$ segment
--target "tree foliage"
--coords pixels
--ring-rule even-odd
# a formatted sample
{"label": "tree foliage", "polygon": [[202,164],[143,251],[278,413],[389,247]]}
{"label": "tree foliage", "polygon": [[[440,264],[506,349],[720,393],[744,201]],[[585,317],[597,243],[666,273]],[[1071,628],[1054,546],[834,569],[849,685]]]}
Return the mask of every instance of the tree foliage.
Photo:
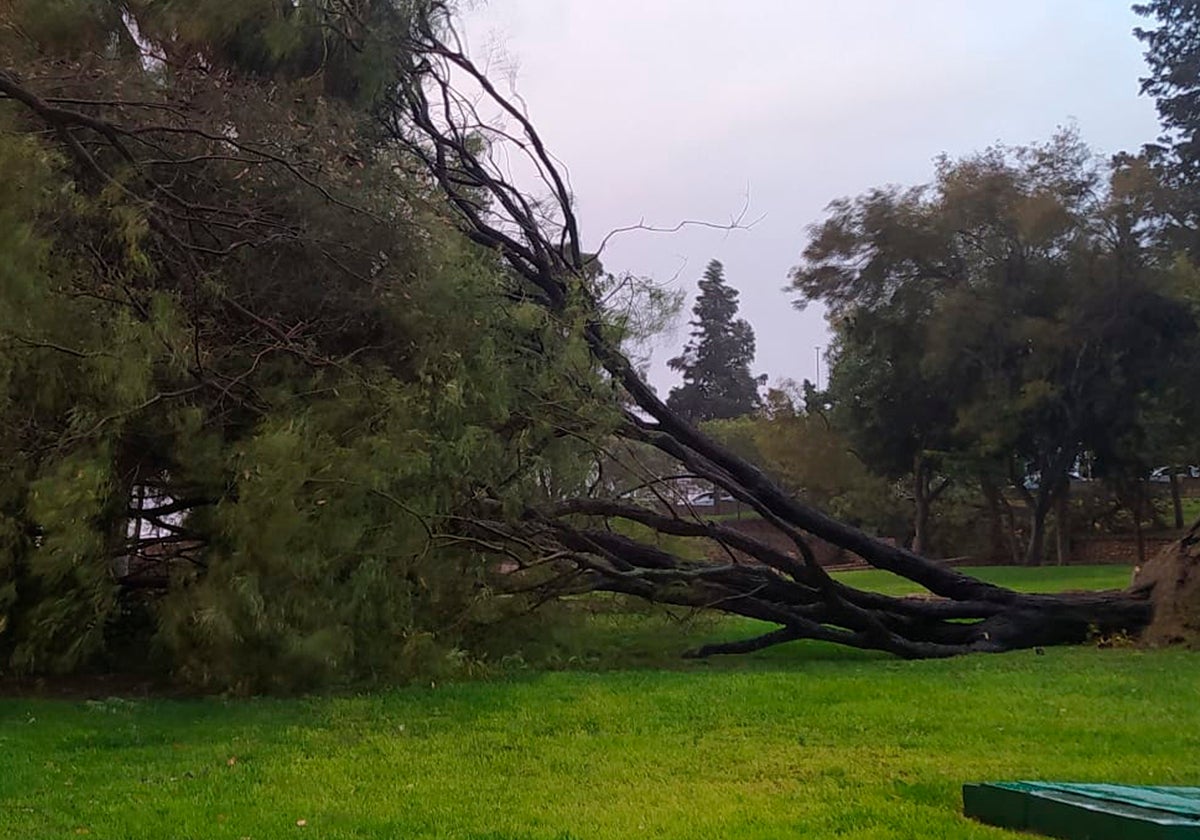
{"label": "tree foliage", "polygon": [[753,415],[705,424],[705,431],[742,456],[758,465],[792,495],[872,533],[887,535],[904,532],[910,514],[896,492],[894,482],[869,470],[846,435],[810,400],[806,406],[804,395],[780,388],[768,390],[763,409]]}
{"label": "tree foliage", "polygon": [[681,355],[670,360],[669,367],[682,373],[684,384],[671,390],[666,404],[691,422],[739,417],[754,412],[762,403],[757,389],[766,379],[749,373],[755,354],[755,339],[752,327],[743,319],[736,318],[738,307],[738,292],[725,281],[723,264],[715,260],[709,263],[699,284],[700,291],[693,309],[691,338]]}
{"label": "tree foliage", "polygon": [[[769,622],[776,628],[757,638],[700,648],[699,654],[746,651],[804,637],[889,651],[901,656],[944,656],[1084,638],[1089,628],[1138,630],[1151,614],[1147,591],[1086,596],[1028,596],[982,582],[870,535],[799,501],[750,462],[708,436],[660,399],[622,352],[592,284],[569,188],[531,120],[514,101],[504,96],[444,29],[419,25],[411,35],[413,66],[423,73],[424,84],[401,88],[392,102],[399,115],[390,128],[422,162],[445,193],[466,236],[500,254],[512,269],[513,293],[531,297],[562,322],[579,323],[589,354],[603,369],[623,418],[613,431],[621,439],[651,446],[673,459],[689,478],[709,482],[753,509],[795,553],[671,506],[588,495],[528,508],[515,517],[499,518],[499,509],[481,499],[478,526],[551,561],[558,586],[632,594],[655,602],[717,609]],[[819,566],[807,538],[812,534],[924,586],[944,600],[892,599],[838,584]],[[484,107],[498,109],[514,126],[505,132],[483,130],[542,175],[544,192],[534,204],[513,184],[493,154],[483,154],[469,141],[481,124],[475,117]],[[707,554],[704,560],[625,533],[631,523],[660,535],[715,542],[726,562]]]}
{"label": "tree foliage", "polygon": [[1196,329],[1193,314],[1170,290],[1170,271],[1154,241],[1153,181],[1136,160],[1101,167],[1072,133],[1063,133],[1044,145],[1013,149],[998,148],[958,161],[942,160],[935,183],[922,188],[877,190],[852,201],[834,202],[829,219],[815,230],[802,263],[793,273],[793,288],[807,299],[821,300],[829,306],[836,336],[828,390],[840,419],[869,464],[883,474],[910,472],[928,493],[928,466],[949,457],[980,472],[1007,475],[1014,491],[1026,497],[1031,517],[1028,562],[1041,560],[1044,518],[1067,491],[1067,474],[1085,452],[1115,469],[1123,442],[1142,434],[1142,419],[1153,394],[1161,393]]}
{"label": "tree foliage", "polygon": [[[11,12],[1,49],[0,155],[4,165],[0,276],[0,664],[29,672],[147,664],[197,686],[255,690],[367,677],[401,678],[486,653],[488,624],[521,603],[492,598],[494,559],[447,525],[481,486],[502,501],[544,497],[543,475],[552,470],[561,485],[582,480],[573,426],[601,434],[609,409],[589,406],[588,388],[599,387],[588,354],[541,308],[509,295],[498,261],[446,223],[444,206],[404,152],[382,138],[372,112],[381,91],[397,84],[395,55],[380,63],[379,44],[401,45],[409,11],[392,3],[100,3],[24,4]],[[566,406],[558,393],[562,376],[580,382],[579,397]]]}
{"label": "tree foliage", "polygon": [[1166,189],[1161,198],[1175,242],[1191,251],[1193,258],[1199,253],[1195,237],[1200,225],[1200,4],[1192,0],[1152,0],[1134,5],[1134,11],[1152,22],[1154,26],[1135,28],[1135,35],[1146,47],[1145,58],[1151,75],[1141,79],[1141,92],[1155,98],[1163,133],[1156,143],[1146,144],[1146,155],[1156,168]]}
{"label": "tree foliage", "polygon": [[[1191,304],[1194,314],[1200,314],[1195,265],[1200,253],[1200,137],[1200,5],[1192,0],[1154,0],[1134,5],[1134,10],[1154,25],[1135,29],[1135,35],[1146,47],[1145,58],[1151,75],[1142,79],[1141,92],[1155,98],[1163,133],[1155,143],[1147,144],[1143,152],[1160,181],[1157,203],[1163,215],[1162,247],[1174,257],[1171,272],[1176,294]],[[1199,422],[1194,395],[1200,386],[1200,341],[1194,338],[1192,351],[1180,361],[1170,384],[1155,396],[1155,403],[1147,414],[1147,435],[1125,442],[1125,461],[1136,466],[1167,464],[1178,470],[1200,458],[1194,430]],[[1185,526],[1178,482],[1172,473],[1171,483],[1176,527]]]}

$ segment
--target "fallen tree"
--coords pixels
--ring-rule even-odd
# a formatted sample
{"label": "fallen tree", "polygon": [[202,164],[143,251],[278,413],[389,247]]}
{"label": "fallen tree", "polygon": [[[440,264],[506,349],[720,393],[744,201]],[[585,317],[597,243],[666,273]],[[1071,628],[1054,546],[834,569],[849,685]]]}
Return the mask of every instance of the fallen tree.
{"label": "fallen tree", "polygon": [[[690,425],[660,400],[623,353],[590,280],[594,258],[584,248],[566,176],[515,99],[505,96],[464,51],[454,32],[448,7],[435,3],[435,14],[417,21],[402,54],[404,83],[391,97],[382,119],[394,139],[423,163],[456,212],[458,225],[471,240],[493,251],[511,270],[514,292],[549,310],[563,324],[578,328],[594,361],[605,371],[623,416],[613,432],[618,439],[658,450],[678,463],[682,473],[708,481],[755,511],[796,546],[787,553],[668,503],[644,504],[595,497],[558,501],[505,517],[497,504],[470,525],[505,544],[496,550],[519,546],[541,576],[546,568],[533,558],[550,558],[557,575],[539,586],[621,592],[656,602],[723,611],[772,623],[776,629],[753,639],[698,648],[696,655],[745,652],[796,639],[816,639],[918,658],[1079,642],[1092,634],[1137,633],[1152,620],[1151,587],[1101,593],[1025,594],[990,584],[858,530],[792,498],[753,465]],[[851,551],[873,567],[895,573],[927,589],[933,597],[897,598],[854,589],[834,581],[817,563],[807,542],[812,535]],[[622,521],[654,534],[711,541],[728,552],[728,562],[689,559],[649,541],[627,536]],[[547,195],[534,197],[522,191],[495,161],[520,155],[541,180]]]}
{"label": "fallen tree", "polygon": [[[689,424],[659,399],[621,349],[627,331],[605,301],[604,277],[584,245],[566,175],[515,98],[505,96],[457,43],[447,3],[431,2],[393,45],[398,80],[376,104],[374,115],[401,168],[414,162],[446,201],[461,232],[506,269],[508,297],[543,314],[560,341],[529,346],[533,353],[582,351],[579,377],[562,364],[561,404],[539,404],[536,410],[552,417],[560,411],[559,433],[587,443],[596,459],[598,477],[582,492],[547,492],[533,505],[529,493],[506,494],[503,486],[479,484],[453,515],[422,523],[433,537],[446,537],[502,559],[509,571],[495,577],[497,586],[546,598],[589,590],[622,593],[665,604],[725,612],[768,622],[774,629],[754,639],[699,647],[694,655],[745,652],[796,639],[813,639],[919,658],[1077,642],[1093,634],[1138,633],[1153,619],[1152,586],[1103,593],[1025,594],[987,583],[870,535],[794,499],[752,464]],[[167,167],[141,148],[145,137],[182,134],[197,144],[196,154],[170,161],[171,173],[202,158],[279,169],[333,203],[320,184],[321,169],[305,167],[188,122],[133,129],[118,102],[60,97],[52,101],[14,73],[0,72],[0,94],[55,139],[84,174],[135,199],[158,238],[181,254],[205,253],[184,233],[212,228],[210,251],[252,249],[283,237],[303,237],[262,211],[231,218],[226,205],[213,201],[198,209],[171,190],[175,180],[154,173]],[[668,485],[698,479],[720,488],[757,513],[795,550],[783,550],[680,507]],[[816,560],[809,542],[815,536],[928,589],[929,597],[898,598],[855,589],[832,579]],[[327,362],[252,311],[238,314],[269,332],[272,343],[316,366]],[[615,492],[598,474],[615,462],[636,478],[637,494]],[[522,190],[507,173],[520,156],[544,186],[544,196]],[[508,482],[530,481],[539,465],[531,458]],[[237,392],[242,376],[213,385],[223,399]],[[676,468],[647,467],[640,455],[652,451]],[[690,541],[707,547],[699,552],[683,549]],[[330,37],[355,37],[332,28]]]}

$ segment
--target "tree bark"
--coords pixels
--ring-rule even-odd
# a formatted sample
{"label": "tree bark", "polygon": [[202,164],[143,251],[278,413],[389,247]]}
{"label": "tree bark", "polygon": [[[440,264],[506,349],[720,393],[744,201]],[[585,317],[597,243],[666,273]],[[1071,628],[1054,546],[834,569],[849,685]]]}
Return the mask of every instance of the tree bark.
{"label": "tree bark", "polygon": [[1058,495],[1055,506],[1056,546],[1056,559],[1057,565],[1063,565],[1068,561],[1070,552],[1070,517],[1069,482]]}
{"label": "tree bark", "polygon": [[1172,501],[1174,518],[1174,528],[1179,529],[1183,529],[1186,525],[1184,518],[1182,501],[1181,484],[1178,473],[1172,470],[1169,475],[1170,489]]}
{"label": "tree bark", "polygon": [[1024,562],[1026,566],[1037,566],[1042,564],[1045,551],[1045,525],[1050,506],[1050,500],[1048,491],[1039,490],[1031,507],[1029,518],[1030,532],[1027,544]]}
{"label": "tree bark", "polygon": [[931,504],[930,495],[930,470],[928,460],[919,453],[914,458],[913,483],[913,491],[915,508],[914,519],[914,534],[911,545],[912,551],[918,554],[924,554],[928,548],[928,530]]}

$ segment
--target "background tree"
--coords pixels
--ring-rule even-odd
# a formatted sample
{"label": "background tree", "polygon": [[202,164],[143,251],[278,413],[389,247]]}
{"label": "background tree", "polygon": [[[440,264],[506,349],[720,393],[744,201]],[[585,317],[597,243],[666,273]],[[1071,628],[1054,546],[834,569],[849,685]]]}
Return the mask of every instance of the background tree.
{"label": "background tree", "polygon": [[709,263],[699,284],[700,291],[693,309],[691,338],[681,355],[670,360],[669,367],[682,373],[684,384],[671,390],[667,402],[668,406],[690,422],[739,417],[754,412],[762,403],[757,389],[765,380],[765,376],[755,377],[749,371],[755,355],[755,334],[747,321],[735,317],[738,310],[738,292],[725,282],[723,265],[715,259]]}
{"label": "background tree", "polygon": [[875,474],[893,481],[905,481],[910,489],[912,504],[910,547],[916,552],[927,552],[930,547],[930,524],[934,504],[951,484],[942,464],[942,455],[951,449],[955,417],[950,391],[934,372],[924,369],[923,324],[931,313],[915,299],[902,304],[898,301],[886,311],[862,311],[840,320],[833,329],[834,338],[830,351],[829,384],[822,397],[831,404],[830,418],[836,428],[846,433],[850,447]]}
{"label": "background tree", "polygon": [[1136,13],[1151,20],[1156,26],[1134,29],[1136,37],[1146,46],[1145,58],[1151,74],[1141,80],[1141,92],[1155,98],[1163,132],[1156,142],[1145,146],[1145,155],[1155,168],[1165,189],[1160,197],[1167,224],[1166,232],[1174,246],[1186,248],[1194,260],[1200,253],[1200,241],[1196,238],[1200,227],[1200,5],[1192,0],[1153,0],[1132,6]]}
{"label": "background tree", "polygon": [[[1106,173],[1073,134],[1064,132],[1045,145],[1016,149],[997,148],[960,161],[942,160],[935,183],[919,189],[875,191],[859,199],[834,203],[831,218],[815,231],[803,264],[792,273],[794,289],[829,306],[839,340],[831,367],[831,392],[840,395],[847,426],[867,431],[862,445],[869,463],[898,470],[911,451],[953,450],[957,464],[975,463],[980,476],[1008,474],[1011,489],[1023,498],[1030,517],[1026,563],[1042,561],[1046,516],[1065,507],[1069,473],[1085,450],[1115,464],[1115,440],[1135,430],[1147,395],[1159,389],[1195,328],[1191,314],[1169,291],[1153,242],[1144,235],[1153,214],[1148,195],[1122,166]],[[1058,531],[1066,534],[1065,513]]]}
{"label": "background tree", "polygon": [[725,421],[713,421],[705,425],[705,431],[766,471],[769,476],[797,498],[831,513],[869,532],[882,535],[903,535],[911,523],[911,511],[897,493],[893,482],[870,471],[854,450],[847,436],[835,426],[825,412],[813,408],[819,395],[797,393],[796,389],[772,388],[767,392],[763,408],[754,415]]}
{"label": "background tree", "polygon": [[[1135,29],[1135,35],[1146,47],[1145,57],[1151,74],[1142,80],[1141,92],[1155,98],[1163,132],[1155,144],[1147,144],[1143,153],[1159,180],[1158,205],[1164,221],[1160,241],[1168,259],[1175,259],[1171,269],[1176,292],[1200,314],[1200,299],[1194,266],[1200,254],[1200,52],[1200,5],[1190,0],[1155,0],[1133,6],[1136,13],[1150,19],[1155,26]],[[1184,466],[1200,461],[1200,447],[1197,443],[1196,391],[1200,388],[1200,343],[1196,343],[1189,358],[1180,361],[1167,392],[1157,395],[1157,406],[1150,419],[1151,433],[1140,449],[1140,464],[1169,466],[1175,527],[1184,527],[1178,475]],[[1128,442],[1136,450],[1139,444]]]}

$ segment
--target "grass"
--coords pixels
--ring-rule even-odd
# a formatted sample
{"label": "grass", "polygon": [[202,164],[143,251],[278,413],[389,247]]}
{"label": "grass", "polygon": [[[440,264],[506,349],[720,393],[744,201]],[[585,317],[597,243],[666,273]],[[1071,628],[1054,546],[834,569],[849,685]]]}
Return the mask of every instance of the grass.
{"label": "grass", "polygon": [[[1082,565],[1078,566],[1044,567],[998,566],[964,567],[959,570],[978,578],[1021,591],[1057,592],[1071,590],[1096,590],[1122,588],[1130,584],[1132,567],[1123,565]],[[892,595],[910,594],[921,591],[920,587],[903,578],[881,570],[870,569],[840,573],[835,576],[848,585]]]}
{"label": "grass", "polygon": [[1200,498],[1185,498],[1181,500],[1185,525],[1187,527],[1199,520],[1200,520]]}
{"label": "grass", "polygon": [[[671,655],[686,640],[748,632],[742,623],[710,621],[688,624],[657,615],[606,614],[592,620],[581,646],[594,650],[588,670],[517,671],[491,681],[419,687],[364,695],[280,700],[0,701],[0,836],[42,838],[369,838],[470,838],[474,840],[565,840],[569,838],[1016,838],[1023,836],[975,825],[960,816],[959,785],[968,780],[1015,778],[1174,784],[1200,783],[1200,655],[1181,651],[1075,648],[913,663],[806,642],[783,646],[749,657],[683,663]],[[618,644],[643,650],[641,662],[613,654]],[[1047,569],[1039,589],[1057,588],[1061,569]]]}
{"label": "grass", "polygon": [[[1200,497],[1184,497],[1180,500],[1185,527],[1189,527],[1200,518]],[[1162,520],[1169,525],[1173,525],[1174,519],[1174,510],[1171,497],[1163,491],[1156,499],[1154,503],[1158,513]]]}

